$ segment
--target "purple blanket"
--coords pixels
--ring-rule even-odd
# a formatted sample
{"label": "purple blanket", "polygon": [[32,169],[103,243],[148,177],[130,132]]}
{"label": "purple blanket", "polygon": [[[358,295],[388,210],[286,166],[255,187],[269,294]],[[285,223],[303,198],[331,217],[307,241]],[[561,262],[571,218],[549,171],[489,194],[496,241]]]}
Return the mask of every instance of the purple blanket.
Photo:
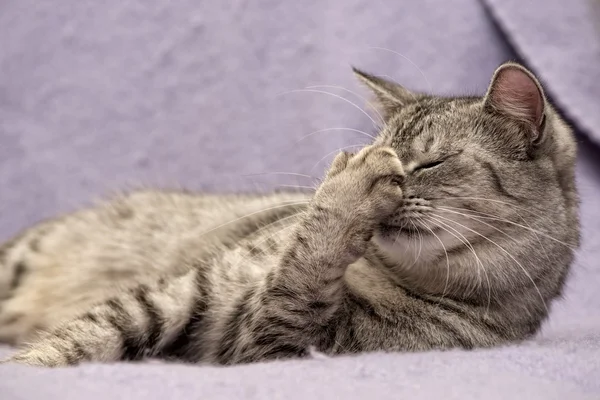
{"label": "purple blanket", "polygon": [[[138,185],[179,186],[207,190],[266,190],[283,185],[311,186],[315,180],[295,174],[318,177],[340,147],[361,145],[367,139],[359,133],[336,128],[372,129],[370,119],[349,102],[363,106],[366,93],[354,82],[349,65],[387,75],[413,89],[446,93],[482,93],[496,65],[508,59],[522,59],[539,75],[551,97],[579,132],[580,152],[578,176],[582,199],[583,245],[563,300],[555,305],[552,316],[536,339],[522,345],[481,351],[455,351],[412,354],[371,354],[331,359],[317,354],[312,359],[226,368],[156,364],[87,365],[68,369],[51,370],[0,365],[0,399],[154,399],[175,398],[234,399],[376,398],[443,399],[600,399],[600,147],[600,3],[596,0],[410,0],[398,1],[348,0],[264,1],[123,0],[47,2],[23,0],[0,3],[0,241],[40,219],[84,205],[109,191]],[[311,92],[294,91],[311,86]]]}

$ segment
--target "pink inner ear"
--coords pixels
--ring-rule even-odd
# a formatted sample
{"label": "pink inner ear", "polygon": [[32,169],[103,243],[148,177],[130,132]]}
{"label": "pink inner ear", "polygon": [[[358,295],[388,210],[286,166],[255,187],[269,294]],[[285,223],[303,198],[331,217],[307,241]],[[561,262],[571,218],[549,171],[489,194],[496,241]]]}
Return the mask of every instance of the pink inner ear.
{"label": "pink inner ear", "polygon": [[489,94],[489,98],[494,107],[503,112],[515,118],[520,119],[539,125],[542,121],[544,105],[542,95],[536,83],[527,73],[516,67],[507,67],[499,72]]}

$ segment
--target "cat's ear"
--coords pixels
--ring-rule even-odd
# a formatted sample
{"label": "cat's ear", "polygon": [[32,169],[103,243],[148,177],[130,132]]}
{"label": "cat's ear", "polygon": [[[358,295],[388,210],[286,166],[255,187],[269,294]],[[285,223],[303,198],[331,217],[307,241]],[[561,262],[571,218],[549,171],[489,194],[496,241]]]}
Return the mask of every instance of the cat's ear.
{"label": "cat's ear", "polygon": [[385,119],[387,119],[391,114],[407,104],[413,102],[417,99],[417,95],[400,85],[396,83],[386,79],[369,74],[354,67],[352,67],[354,73],[360,81],[364,84],[375,94],[378,107],[377,108],[382,112]]}
{"label": "cat's ear", "polygon": [[545,122],[545,110],[546,102],[543,90],[537,79],[529,70],[518,64],[510,62],[502,65],[496,70],[493,76],[484,101],[485,106],[494,112],[498,112],[505,116],[521,122],[530,127],[530,139],[532,144],[537,144],[542,141]]}

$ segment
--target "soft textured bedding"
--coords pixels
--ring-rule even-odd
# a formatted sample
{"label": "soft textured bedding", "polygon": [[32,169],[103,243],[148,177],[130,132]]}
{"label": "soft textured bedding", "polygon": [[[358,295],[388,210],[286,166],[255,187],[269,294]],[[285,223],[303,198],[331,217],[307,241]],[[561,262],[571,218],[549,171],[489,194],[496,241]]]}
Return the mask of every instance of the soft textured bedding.
{"label": "soft textured bedding", "polygon": [[[331,359],[315,353],[313,359],[223,368],[152,363],[144,364],[88,365],[70,369],[48,370],[11,365],[0,365],[0,399],[139,398],[298,398],[457,398],[600,399],[600,162],[600,5],[597,1],[521,0],[416,0],[393,2],[362,0],[227,2],[166,1],[42,2],[24,0],[0,4],[0,241],[24,226],[58,212],[70,210],[112,190],[138,185],[182,186],[207,190],[266,190],[283,185],[311,185],[314,180],[296,174],[319,176],[338,148],[365,143],[360,133],[331,129],[306,136],[317,130],[345,127],[369,130],[370,120],[348,102],[322,93],[289,91],[317,85],[340,86],[364,95],[353,81],[349,64],[390,76],[413,89],[450,93],[482,92],[494,67],[506,59],[521,58],[539,75],[551,97],[580,133],[579,185],[582,198],[583,243],[563,301],[557,303],[542,333],[531,342],[499,349],[408,354],[375,354]],[[331,92],[364,106],[362,98],[337,87],[317,88]]]}

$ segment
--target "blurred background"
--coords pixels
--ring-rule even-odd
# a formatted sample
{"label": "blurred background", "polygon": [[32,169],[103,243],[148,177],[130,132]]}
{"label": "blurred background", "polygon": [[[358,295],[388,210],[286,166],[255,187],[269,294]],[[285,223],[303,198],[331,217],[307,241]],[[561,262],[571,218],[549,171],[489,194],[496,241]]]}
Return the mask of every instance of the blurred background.
{"label": "blurred background", "polygon": [[367,92],[353,78],[350,65],[396,80],[411,89],[440,94],[483,94],[495,67],[507,60],[521,60],[539,76],[548,95],[577,131],[580,153],[577,177],[582,199],[583,243],[563,300],[555,304],[551,319],[533,342],[489,351],[375,355],[330,361],[265,365],[235,369],[187,369],[182,366],[89,366],[58,371],[25,370],[11,365],[0,367],[0,398],[82,398],[90,393],[112,393],[109,398],[188,398],[192,392],[205,398],[316,398],[385,398],[501,399],[506,398],[595,399],[600,391],[600,146],[600,0],[86,0],[0,0],[0,242],[34,222],[87,205],[114,192],[140,186],[179,187],[212,191],[265,191],[279,187],[312,186],[339,149],[353,150],[367,142],[374,131],[371,113],[365,113]]}
{"label": "blurred background", "polygon": [[[41,219],[82,206],[115,191],[141,186],[178,187],[215,191],[269,190],[284,185],[311,186],[340,147],[364,145],[374,131],[371,114],[364,113],[366,91],[355,82],[350,65],[389,77],[414,90],[445,94],[483,94],[495,67],[509,59],[523,61],[538,74],[550,96],[577,129],[582,153],[579,175],[587,237],[600,230],[600,169],[598,165],[600,134],[600,34],[597,1],[531,0],[408,0],[400,1],[366,0],[249,1],[71,0],[52,1],[21,0],[0,2],[0,240]],[[565,318],[585,322],[590,310],[575,305],[600,305],[600,298],[592,289],[570,291],[573,306],[566,306]],[[586,240],[580,263],[587,279],[598,279],[598,239]],[[561,330],[578,325],[563,324]]]}

